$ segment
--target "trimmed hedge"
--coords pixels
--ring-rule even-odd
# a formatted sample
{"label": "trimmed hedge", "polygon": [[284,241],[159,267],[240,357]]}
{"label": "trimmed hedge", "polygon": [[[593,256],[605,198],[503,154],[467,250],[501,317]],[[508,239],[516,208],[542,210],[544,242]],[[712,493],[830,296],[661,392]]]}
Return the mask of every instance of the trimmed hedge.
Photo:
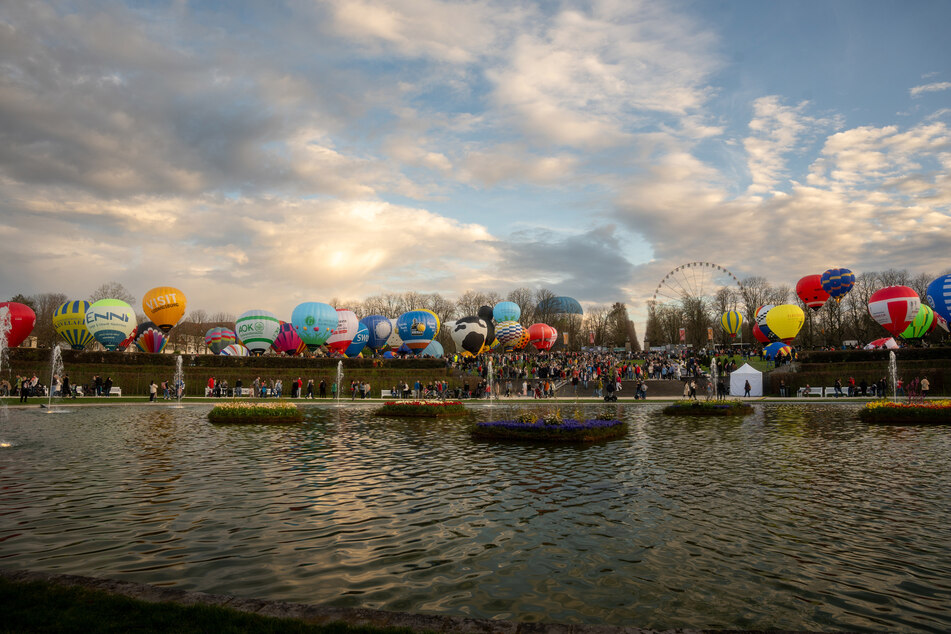
{"label": "trimmed hedge", "polygon": [[429,402],[421,401],[403,402],[391,401],[384,404],[375,414],[381,416],[433,418],[464,415],[467,410],[461,401],[437,401]]}
{"label": "trimmed hedge", "polygon": [[480,440],[507,440],[570,443],[586,443],[612,439],[620,437],[627,433],[627,424],[619,420],[608,420],[597,419],[585,421],[565,420],[557,424],[548,424],[543,419],[533,423],[514,420],[478,423],[470,429],[471,437]]}
{"label": "trimmed hedge", "polygon": [[755,411],[753,407],[745,403],[737,401],[691,401],[679,401],[665,407],[662,412],[667,415],[688,416],[735,416],[751,414]]}
{"label": "trimmed hedge", "polygon": [[[824,364],[835,363],[850,363],[873,362],[887,364],[890,350],[882,349],[875,350],[842,350],[828,351],[824,350],[812,351],[798,351],[798,361],[803,364],[818,363]],[[922,360],[951,359],[951,348],[945,347],[932,347],[930,348],[902,348],[894,351],[899,362],[903,361]]]}
{"label": "trimmed hedge", "polygon": [[916,403],[881,401],[870,403],[860,411],[860,419],[864,422],[870,424],[898,424],[902,425],[933,424],[951,424],[951,401],[946,400]]}

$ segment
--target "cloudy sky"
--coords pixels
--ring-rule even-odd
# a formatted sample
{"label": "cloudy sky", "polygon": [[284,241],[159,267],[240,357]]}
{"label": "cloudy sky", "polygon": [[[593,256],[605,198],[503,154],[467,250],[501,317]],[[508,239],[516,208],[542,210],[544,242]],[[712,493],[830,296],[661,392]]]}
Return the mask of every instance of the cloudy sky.
{"label": "cloudy sky", "polygon": [[286,318],[297,303],[411,290],[456,297],[467,289],[507,292],[518,286],[543,286],[586,303],[627,302],[636,315],[666,272],[694,260],[717,262],[741,278],[759,274],[780,285],[840,265],[858,272],[895,268],[938,273],[951,268],[951,3],[944,1],[717,1],[465,2],[430,0],[289,0],[282,2],[5,2],[0,10],[0,296],[59,291],[80,299],[106,281],[118,280],[139,298],[152,286],[174,284],[189,296],[189,308],[234,312],[264,307]]}

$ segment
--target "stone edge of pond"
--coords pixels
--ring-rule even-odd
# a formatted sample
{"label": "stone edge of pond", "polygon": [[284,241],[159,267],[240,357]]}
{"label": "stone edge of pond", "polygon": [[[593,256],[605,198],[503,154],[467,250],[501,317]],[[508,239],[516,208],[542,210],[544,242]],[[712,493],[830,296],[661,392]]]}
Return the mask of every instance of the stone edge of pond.
{"label": "stone edge of pond", "polygon": [[[80,587],[152,603],[171,603],[184,606],[200,605],[227,608],[243,612],[281,619],[296,619],[311,624],[322,625],[341,622],[351,626],[368,626],[382,628],[407,628],[416,631],[445,632],[526,634],[642,634],[657,633],[682,634],[708,632],[735,633],[739,634],[747,630],[703,630],[681,629],[656,630],[626,626],[594,625],[577,625],[550,623],[519,623],[511,621],[384,611],[364,608],[342,608],[316,604],[302,604],[182,590],[113,579],[0,568],[0,577],[14,583],[41,582],[70,587]],[[783,630],[770,630],[777,633]]]}

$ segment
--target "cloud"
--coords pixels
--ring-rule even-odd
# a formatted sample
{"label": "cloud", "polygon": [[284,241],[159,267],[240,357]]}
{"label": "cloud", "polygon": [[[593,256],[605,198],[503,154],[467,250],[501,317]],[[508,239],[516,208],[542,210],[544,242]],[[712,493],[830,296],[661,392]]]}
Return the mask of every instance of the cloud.
{"label": "cloud", "polygon": [[928,84],[916,86],[910,89],[910,95],[913,97],[920,97],[922,94],[930,92],[938,92],[946,90],[951,90],[951,82],[937,82]]}

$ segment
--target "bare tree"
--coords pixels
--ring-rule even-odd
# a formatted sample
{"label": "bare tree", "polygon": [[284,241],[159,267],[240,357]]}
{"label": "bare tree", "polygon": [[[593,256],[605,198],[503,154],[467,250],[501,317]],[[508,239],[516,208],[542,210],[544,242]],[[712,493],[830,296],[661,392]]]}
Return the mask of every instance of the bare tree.
{"label": "bare tree", "polygon": [[601,346],[606,345],[609,308],[605,305],[597,305],[588,309],[584,317],[583,326],[583,330],[594,334],[594,340],[595,344]]}
{"label": "bare tree", "polygon": [[535,305],[534,298],[534,294],[529,288],[523,287],[512,290],[506,297],[507,301],[513,302],[519,306],[520,310],[520,315],[519,322],[524,326],[530,326],[534,321]]}
{"label": "bare tree", "polygon": [[125,302],[134,307],[136,303],[136,297],[129,292],[120,282],[112,281],[103,284],[94,291],[90,296],[89,301],[94,302],[104,299],[117,299]]}
{"label": "bare tree", "polygon": [[55,311],[67,301],[67,296],[62,293],[43,293],[30,297],[33,303],[32,307],[36,315],[36,320],[34,328],[31,334],[37,338],[37,346],[44,348],[55,346],[59,339],[52,322]]}

